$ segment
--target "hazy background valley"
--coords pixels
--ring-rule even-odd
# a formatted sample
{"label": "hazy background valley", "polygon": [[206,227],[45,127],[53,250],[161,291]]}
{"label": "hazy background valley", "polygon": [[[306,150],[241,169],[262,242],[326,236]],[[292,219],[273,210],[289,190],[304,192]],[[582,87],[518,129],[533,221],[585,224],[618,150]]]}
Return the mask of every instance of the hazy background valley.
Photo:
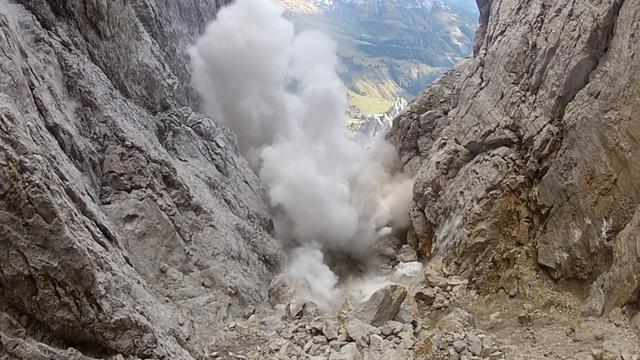
{"label": "hazy background valley", "polygon": [[282,5],[287,9],[286,16],[292,20],[300,30],[315,28],[322,30],[338,42],[338,51],[342,64],[341,75],[349,90],[349,101],[354,108],[351,113],[377,114],[387,111],[398,97],[410,100],[444,72],[471,53],[478,16],[477,6],[473,0],[377,0],[373,1],[353,0],[281,0]]}

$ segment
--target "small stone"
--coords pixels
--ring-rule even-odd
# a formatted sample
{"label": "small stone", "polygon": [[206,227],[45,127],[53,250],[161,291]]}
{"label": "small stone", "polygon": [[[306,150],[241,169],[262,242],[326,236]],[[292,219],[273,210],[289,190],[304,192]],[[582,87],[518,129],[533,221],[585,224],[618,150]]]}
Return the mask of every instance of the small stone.
{"label": "small stone", "polygon": [[389,336],[393,334],[395,329],[401,326],[402,324],[396,321],[389,321],[379,328],[383,336]]}
{"label": "small stone", "polygon": [[469,346],[469,350],[473,355],[480,356],[483,348],[482,341],[478,336],[474,335],[475,334],[468,333],[466,336],[466,341]]}
{"label": "small stone", "polygon": [[438,309],[447,307],[449,305],[449,301],[446,298],[443,293],[437,293],[435,297],[435,299],[433,305],[434,308]]}
{"label": "small stone", "polygon": [[325,322],[322,328],[322,332],[326,338],[330,341],[338,338],[338,328],[337,324],[334,324],[329,322]]}
{"label": "small stone", "polygon": [[357,345],[354,343],[348,343],[341,348],[340,353],[340,357],[336,358],[336,360],[359,360],[363,359],[362,355],[359,350]]}
{"label": "small stone", "polygon": [[456,286],[466,284],[468,284],[468,280],[460,278],[461,277],[456,276],[452,276],[446,279],[446,283],[450,286]]}
{"label": "small stone", "polygon": [[311,340],[309,341],[304,345],[303,350],[305,353],[309,353],[310,350],[313,345],[313,343]]}
{"label": "small stone", "polygon": [[341,347],[348,343],[346,342],[338,341],[334,341],[329,344],[329,345],[332,350],[334,350],[339,351]]}
{"label": "small stone", "polygon": [[482,356],[486,356],[499,350],[497,346],[493,340],[489,338],[484,338],[482,341],[483,349],[481,353]]}
{"label": "small stone", "polygon": [[369,339],[370,345],[370,347],[374,349],[378,349],[381,348],[381,347],[384,342],[384,340],[381,336],[374,334],[370,336],[370,341]]}
{"label": "small stone", "polygon": [[328,341],[326,337],[322,335],[316,335],[318,336],[314,336],[312,339],[315,344],[321,344],[323,345],[328,343]]}
{"label": "small stone", "polygon": [[459,340],[455,340],[453,344],[453,347],[457,353],[459,353],[466,349],[467,349],[468,345],[463,341]]}
{"label": "small stone", "polygon": [[414,337],[412,336],[410,337],[402,338],[399,344],[399,347],[404,350],[409,350],[413,348],[416,342]]}
{"label": "small stone", "polygon": [[635,329],[639,332],[640,332],[640,313],[639,313],[632,317],[631,321]]}
{"label": "small stone", "polygon": [[520,313],[518,316],[518,321],[521,325],[525,325],[529,324],[531,320],[531,316],[529,314],[525,313]]}
{"label": "small stone", "polygon": [[398,261],[406,263],[418,261],[418,257],[416,251],[410,246],[406,244],[401,246],[401,248],[397,256]]}
{"label": "small stone", "polygon": [[594,349],[591,351],[591,355],[594,360],[602,360],[603,358],[603,351],[600,349]]}
{"label": "small stone", "polygon": [[337,339],[338,342],[346,342],[348,337],[346,330],[345,330],[341,332],[340,332]]}

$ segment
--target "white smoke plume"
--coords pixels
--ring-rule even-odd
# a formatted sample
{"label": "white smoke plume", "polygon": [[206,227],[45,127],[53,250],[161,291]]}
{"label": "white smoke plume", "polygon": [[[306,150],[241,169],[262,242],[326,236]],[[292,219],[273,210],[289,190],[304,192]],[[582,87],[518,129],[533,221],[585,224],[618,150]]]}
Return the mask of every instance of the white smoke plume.
{"label": "white smoke plume", "polygon": [[[313,244],[358,256],[366,255],[377,238],[389,233],[389,227],[407,225],[412,183],[409,178],[389,172],[396,158],[393,148],[379,138],[368,144],[359,144],[345,136],[346,90],[337,73],[338,60],[335,42],[316,30],[296,33],[293,24],[283,17],[283,10],[271,0],[238,0],[222,10],[190,52],[193,70],[193,82],[201,97],[203,110],[210,115],[223,121],[237,133],[241,150],[268,189],[268,195],[276,217],[277,236],[284,240],[291,240],[301,244]],[[323,279],[305,279],[334,288],[333,277],[324,271],[317,271],[318,276],[326,274]],[[302,251],[293,252],[292,268],[304,263],[296,262],[295,256],[302,257]]]}

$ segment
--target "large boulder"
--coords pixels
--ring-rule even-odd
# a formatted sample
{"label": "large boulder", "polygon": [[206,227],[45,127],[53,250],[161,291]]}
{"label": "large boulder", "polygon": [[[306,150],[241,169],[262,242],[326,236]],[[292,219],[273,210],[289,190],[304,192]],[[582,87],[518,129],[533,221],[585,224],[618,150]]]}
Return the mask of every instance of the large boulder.
{"label": "large boulder", "polygon": [[376,291],[365,301],[361,305],[354,313],[354,316],[375,326],[381,326],[386,322],[393,319],[398,312],[407,294],[407,288],[397,285],[388,285]]}

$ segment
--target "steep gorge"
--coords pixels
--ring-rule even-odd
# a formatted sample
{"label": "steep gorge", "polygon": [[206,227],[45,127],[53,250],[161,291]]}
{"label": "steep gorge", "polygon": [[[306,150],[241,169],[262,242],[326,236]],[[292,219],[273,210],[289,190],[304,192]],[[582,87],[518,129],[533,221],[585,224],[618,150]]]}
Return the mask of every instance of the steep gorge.
{"label": "steep gorge", "polygon": [[[411,284],[384,288],[378,295],[394,308],[395,327],[342,323],[302,306],[292,315],[295,302],[286,303],[287,314],[278,313],[278,274],[285,259],[285,245],[275,238],[274,219],[263,185],[243,155],[237,136],[221,121],[201,114],[186,53],[226,1],[24,0],[0,2],[0,359],[239,359],[231,350],[243,349],[259,358],[309,358],[312,350],[334,359],[358,359],[381,350],[399,350],[381,359],[446,358],[546,358],[548,344],[531,335],[536,328],[558,342],[554,347],[579,358],[637,359],[640,347],[630,325],[619,321],[636,315],[640,288],[639,187],[637,183],[640,128],[639,42],[640,8],[639,0],[567,1],[478,0],[481,18],[473,56],[435,82],[397,118],[388,138],[400,152],[402,168],[416,177],[410,214],[412,229],[405,239],[429,265],[423,270],[409,246],[403,247],[390,270],[394,276],[419,264],[417,292]],[[494,343],[479,327],[516,336],[524,348]],[[586,346],[613,341],[623,345],[604,355]],[[527,312],[495,324],[494,315],[511,316],[504,303]],[[582,319],[576,309],[587,315],[614,316],[615,321]],[[574,334],[593,324],[598,334]],[[547,313],[566,311],[561,323]],[[228,341],[212,342],[224,328]],[[476,310],[478,321],[459,307]],[[579,299],[579,310],[564,299]],[[275,324],[282,332],[265,334]],[[406,307],[423,311],[415,317]]]}

